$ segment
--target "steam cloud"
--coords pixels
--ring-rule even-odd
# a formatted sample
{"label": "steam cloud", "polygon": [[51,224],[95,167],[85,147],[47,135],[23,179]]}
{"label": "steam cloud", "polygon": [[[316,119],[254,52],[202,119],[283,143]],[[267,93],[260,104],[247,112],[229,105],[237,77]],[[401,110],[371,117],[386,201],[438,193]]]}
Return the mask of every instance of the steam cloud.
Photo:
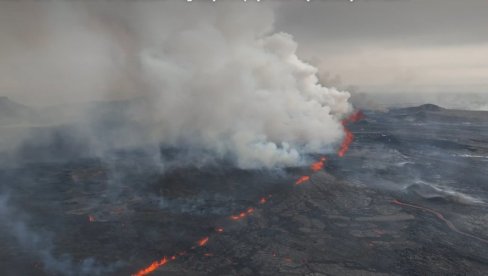
{"label": "steam cloud", "polygon": [[[150,102],[129,117],[145,126],[136,134],[126,131],[114,138],[112,144],[122,144],[153,141],[172,147],[209,150],[219,158],[231,158],[239,167],[246,168],[284,166],[298,164],[303,158],[303,154],[326,150],[343,136],[339,119],[352,109],[348,101],[349,93],[322,86],[316,77],[317,69],[299,59],[296,54],[297,46],[290,34],[273,32],[273,6],[260,3],[231,3],[205,4],[148,1],[124,3],[115,7],[108,3],[55,3],[56,9],[49,10],[60,19],[68,17],[62,15],[73,15],[70,22],[80,34],[66,34],[58,27],[64,22],[50,22],[48,26],[55,26],[56,38],[47,43],[50,52],[69,57],[64,71],[80,71],[83,89],[90,89],[96,100],[102,93],[104,99],[141,96]],[[77,52],[67,47],[79,42],[86,46],[86,51]],[[88,64],[71,62],[77,54],[86,59]],[[78,90],[76,82],[72,82],[65,88]],[[89,73],[90,69],[96,67],[98,71]],[[50,67],[41,58],[40,63]]]}

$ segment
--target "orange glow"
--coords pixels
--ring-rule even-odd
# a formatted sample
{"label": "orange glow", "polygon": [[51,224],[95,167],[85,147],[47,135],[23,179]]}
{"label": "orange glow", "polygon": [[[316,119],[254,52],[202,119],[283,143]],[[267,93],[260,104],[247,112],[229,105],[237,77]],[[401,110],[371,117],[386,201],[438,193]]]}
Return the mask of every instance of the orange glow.
{"label": "orange glow", "polygon": [[361,111],[357,111],[351,115],[349,119],[350,119],[350,122],[356,122],[361,120],[364,119],[365,116],[364,115]]}
{"label": "orange glow", "polygon": [[230,216],[230,219],[237,221],[243,219],[249,215],[250,215],[255,212],[255,208],[251,207],[246,210],[247,211],[242,212],[237,215],[234,215]]}
{"label": "orange glow", "polygon": [[344,139],[338,152],[338,156],[343,157],[349,149],[350,144],[352,143],[354,139],[354,135],[346,128],[345,129],[346,135]]}
{"label": "orange glow", "polygon": [[352,114],[348,117],[342,121],[342,125],[344,126],[345,136],[340,148],[338,152],[338,157],[343,157],[349,149],[350,144],[352,143],[354,139],[354,135],[353,134],[346,126],[351,123],[356,122],[364,118],[364,114],[360,111],[356,111],[356,112]]}
{"label": "orange glow", "polygon": [[[359,110],[343,120],[342,123],[345,132],[345,136],[337,155],[341,157],[345,155],[354,139],[354,135],[346,126],[351,123],[361,120],[364,116]],[[170,259],[164,258],[158,261],[155,261],[147,267],[142,269],[132,276],[143,276],[153,272],[160,267],[165,265],[170,261],[175,261],[177,257],[175,256],[183,256],[188,254],[187,251],[182,251],[170,257]],[[443,215],[432,210],[409,204],[403,203],[397,200],[393,200],[392,203],[403,206],[409,206],[433,213],[440,219],[444,221],[453,230],[463,235],[473,237],[485,242],[486,240],[467,234],[456,229],[451,222],[444,218]],[[256,209],[254,207],[250,207],[245,210],[235,215],[230,216],[230,219],[234,221],[239,221],[254,213]],[[320,171],[325,167],[326,157],[321,157],[319,160],[311,164],[310,168],[313,173]],[[208,236],[196,242],[198,244],[193,246],[189,249],[194,250],[199,246],[202,247],[208,244],[209,238]],[[295,185],[300,185],[311,180],[310,176],[305,175],[300,177],[296,180]],[[268,202],[272,195],[268,195],[260,198],[258,203],[262,205]],[[215,233],[224,233],[224,228],[220,227],[215,227]],[[292,263],[293,261],[290,257],[284,257],[285,261]],[[88,220],[91,222],[95,221],[95,217],[90,215]],[[213,256],[213,253],[204,253],[204,256]],[[278,255],[274,252],[271,254],[275,257]],[[379,230],[378,235],[384,233]]]}
{"label": "orange glow", "polygon": [[137,274],[133,274],[133,276],[142,276],[147,275],[151,273],[160,267],[165,265],[168,263],[168,259],[165,257],[164,256],[161,260],[153,262],[152,264],[136,273]]}
{"label": "orange glow", "polygon": [[218,233],[220,233],[224,232],[224,228],[220,227],[219,227],[214,230]]}
{"label": "orange glow", "polygon": [[301,176],[295,183],[295,185],[300,185],[310,180],[310,176]]}
{"label": "orange glow", "polygon": [[230,217],[233,220],[237,221],[242,219],[246,217],[247,216],[246,212],[242,212],[237,215],[234,215]]}
{"label": "orange glow", "polygon": [[310,168],[312,171],[313,172],[317,172],[323,169],[325,165],[325,162],[326,158],[324,157],[323,156],[320,160],[311,164]]}
{"label": "orange glow", "polygon": [[202,239],[198,241],[198,245],[202,247],[206,245],[208,243],[209,239],[209,237],[206,237],[202,238]]}
{"label": "orange glow", "polygon": [[357,111],[353,113],[348,117],[342,121],[343,126],[344,125],[348,125],[347,124],[356,122],[363,119],[365,117],[363,113],[361,111]]}

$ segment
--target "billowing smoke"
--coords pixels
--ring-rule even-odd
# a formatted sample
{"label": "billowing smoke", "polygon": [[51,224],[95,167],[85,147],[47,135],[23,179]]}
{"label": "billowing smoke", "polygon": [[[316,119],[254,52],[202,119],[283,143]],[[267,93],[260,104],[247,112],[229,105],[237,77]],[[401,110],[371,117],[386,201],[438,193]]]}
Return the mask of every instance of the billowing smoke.
{"label": "billowing smoke", "polygon": [[[290,35],[283,33],[264,33],[271,29],[271,14],[255,16],[266,20],[249,23],[249,18],[231,10],[222,13],[217,9],[209,12],[202,21],[162,38],[162,43],[151,45],[141,52],[141,64],[146,80],[157,99],[155,109],[160,122],[163,143],[180,143],[206,148],[222,155],[230,154],[236,157],[238,164],[242,167],[286,165],[296,164],[302,153],[319,151],[339,139],[342,134],[337,118],[349,111],[348,94],[324,87],[317,82],[316,69],[300,60],[296,55],[297,46]],[[262,10],[253,10],[259,14]]]}
{"label": "billowing smoke", "polygon": [[[328,150],[343,134],[339,119],[351,109],[348,93],[322,86],[316,77],[317,69],[299,59],[296,54],[297,45],[290,34],[273,32],[273,7],[260,3],[190,3],[138,1],[114,6],[109,2],[100,4],[62,3],[62,8],[49,10],[61,21],[48,24],[62,34],[63,14],[76,14],[75,19],[69,19],[86,41],[75,35],[75,41],[87,45],[86,51],[72,51],[63,45],[74,45],[70,39],[74,33],[65,36],[61,45],[47,45],[52,48],[63,47],[62,54],[76,60],[71,54],[89,58],[93,48],[95,56],[84,62],[91,64],[100,63],[101,71],[95,74],[83,70],[82,86],[96,90],[96,99],[102,98],[143,97],[147,103],[135,112],[125,112],[124,116],[143,125],[136,131],[118,131],[109,144],[116,145],[155,142],[170,147],[204,150],[220,158],[233,160],[241,168],[284,166],[298,164],[306,153]],[[65,88],[78,90],[76,82],[72,82]],[[86,69],[91,67],[81,63],[72,66]],[[101,53],[111,53],[101,60],[97,58]],[[90,79],[93,75],[93,86],[85,85]],[[88,128],[91,135],[99,131]]]}

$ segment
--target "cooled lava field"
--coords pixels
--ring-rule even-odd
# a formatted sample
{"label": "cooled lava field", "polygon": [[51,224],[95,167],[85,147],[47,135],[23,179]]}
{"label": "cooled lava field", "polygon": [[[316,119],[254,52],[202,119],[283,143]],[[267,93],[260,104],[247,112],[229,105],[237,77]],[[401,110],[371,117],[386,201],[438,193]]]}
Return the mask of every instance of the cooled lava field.
{"label": "cooled lava field", "polygon": [[[387,112],[364,111],[364,118],[347,126],[355,137],[343,158],[335,152],[311,155],[307,163],[316,165],[274,170],[242,170],[221,162],[190,163],[186,166],[168,166],[162,169],[149,160],[146,151],[116,152],[110,160],[73,154],[77,149],[62,137],[47,149],[39,149],[42,145],[32,145],[23,151],[23,161],[14,167],[3,161],[0,170],[0,211],[1,215],[0,242],[0,275],[143,275],[147,272],[153,275],[488,275],[488,112],[449,110],[433,105],[424,105],[418,107],[394,109]],[[68,150],[71,158],[52,160],[35,159],[29,152]],[[161,154],[170,165],[173,149],[161,149]],[[33,133],[47,131],[38,127]]]}

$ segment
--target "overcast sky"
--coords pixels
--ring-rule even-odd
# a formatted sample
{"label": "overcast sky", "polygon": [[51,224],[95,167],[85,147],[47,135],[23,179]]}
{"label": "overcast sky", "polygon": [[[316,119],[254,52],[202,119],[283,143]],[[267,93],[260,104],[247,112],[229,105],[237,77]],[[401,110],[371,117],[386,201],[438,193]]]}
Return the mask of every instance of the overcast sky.
{"label": "overcast sky", "polygon": [[[299,56],[318,67],[320,79],[327,84],[362,92],[401,95],[409,94],[436,95],[440,93],[479,93],[482,101],[488,94],[488,0],[356,0],[352,2],[345,0],[286,0],[276,6],[275,29],[292,34],[298,43]],[[69,1],[79,6],[45,4],[59,1],[0,1],[0,93],[21,101],[33,103],[51,102],[54,98],[60,102],[72,101],[71,94],[84,95],[74,99],[80,101],[91,100],[89,90],[97,91],[107,89],[107,78],[128,90],[127,77],[106,72],[120,69],[121,65],[116,62],[120,53],[134,46],[125,37],[126,28],[113,8],[120,4],[115,1],[109,1],[99,5],[92,2],[89,8],[79,8],[82,1]],[[219,5],[218,1],[214,4],[209,0],[207,5]]]}
{"label": "overcast sky", "polygon": [[278,29],[292,33],[299,44],[299,53],[320,68],[320,72],[322,79],[336,85],[355,86],[359,91],[373,93],[423,93],[460,93],[475,92],[484,96],[488,95],[488,0],[357,0],[353,2],[337,0],[338,1],[311,1],[310,5],[296,1],[281,6],[278,13],[276,25]]}

